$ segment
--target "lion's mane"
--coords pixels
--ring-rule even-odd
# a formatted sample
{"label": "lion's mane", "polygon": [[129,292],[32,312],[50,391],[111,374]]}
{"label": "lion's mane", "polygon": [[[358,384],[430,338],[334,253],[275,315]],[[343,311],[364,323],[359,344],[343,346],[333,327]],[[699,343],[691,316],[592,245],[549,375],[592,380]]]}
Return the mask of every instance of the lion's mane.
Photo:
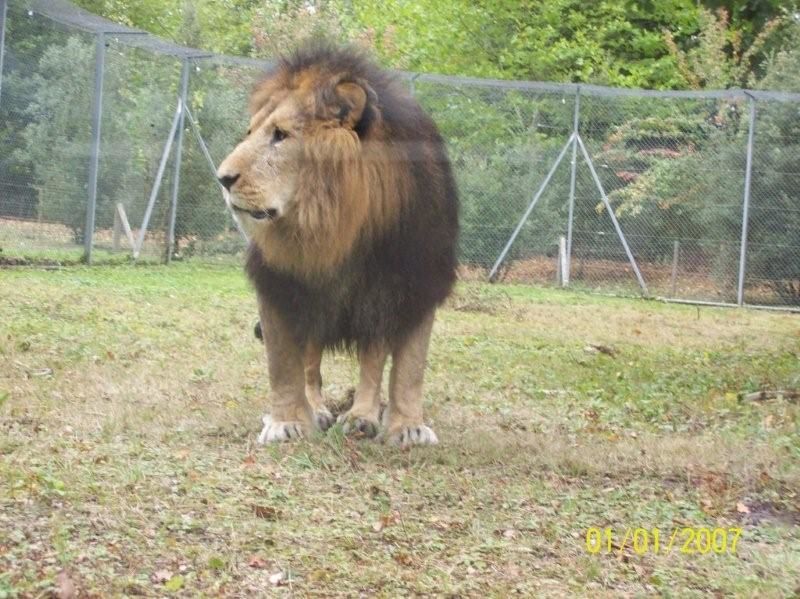
{"label": "lion's mane", "polygon": [[[267,110],[276,97],[299,88],[309,89],[308,115],[312,133],[305,137],[296,219],[276,222],[250,244],[246,269],[259,294],[276,309],[301,345],[311,341],[325,348],[365,348],[377,343],[396,344],[450,293],[456,277],[456,254],[458,230],[458,197],[444,143],[435,125],[403,85],[355,50],[313,44],[279,60],[251,95],[251,113]],[[351,130],[323,126],[336,84],[352,81],[367,90],[367,105]]]}

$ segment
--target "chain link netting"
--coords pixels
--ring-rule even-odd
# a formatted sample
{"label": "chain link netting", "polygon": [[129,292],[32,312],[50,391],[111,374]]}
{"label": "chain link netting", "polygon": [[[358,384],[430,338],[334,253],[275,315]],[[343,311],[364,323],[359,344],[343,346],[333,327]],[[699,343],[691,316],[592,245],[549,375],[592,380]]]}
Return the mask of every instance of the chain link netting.
{"label": "chain link netting", "polygon": [[[800,307],[800,95],[732,90],[717,92],[647,92],[584,86],[482,80],[403,73],[397,74],[436,121],[448,145],[461,196],[461,271],[464,278],[560,285],[599,291],[721,303]],[[62,1],[12,0],[7,3],[0,98],[0,258],[3,262],[78,261],[90,250],[93,261],[187,259],[239,262],[246,243],[224,205],[212,170],[243,135],[247,120],[247,96],[267,62],[208,55],[103,20]],[[96,197],[92,219],[87,217],[91,197]],[[96,188],[90,174],[96,158]]]}

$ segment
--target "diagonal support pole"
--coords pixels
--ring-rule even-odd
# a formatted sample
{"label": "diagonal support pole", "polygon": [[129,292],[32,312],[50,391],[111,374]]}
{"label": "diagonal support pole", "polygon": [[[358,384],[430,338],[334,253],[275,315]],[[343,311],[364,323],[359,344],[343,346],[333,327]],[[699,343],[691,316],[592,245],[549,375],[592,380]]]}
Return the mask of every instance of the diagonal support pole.
{"label": "diagonal support pole", "polygon": [[561,162],[575,139],[575,134],[573,133],[565,144],[551,168],[535,194],[533,198],[514,231],[496,261],[489,274],[489,281],[494,282],[497,272],[521,230],[541,196],[545,190]]}
{"label": "diagonal support pole", "polygon": [[[175,230],[177,214],[181,172],[185,110],[182,110],[179,119],[176,135],[176,150],[174,162],[174,172],[172,184],[172,192],[168,218],[167,238],[166,243],[164,261],[168,265],[171,261],[175,243]],[[189,61],[185,59],[183,62],[181,74],[180,101],[180,106],[185,107],[188,90],[189,66]]]}
{"label": "diagonal support pole", "polygon": [[151,215],[161,184],[166,166],[176,134],[181,115],[183,111],[183,105],[179,97],[172,124],[161,159],[153,186],[140,229],[136,247],[135,246],[133,255],[134,259],[138,259],[141,251]]}
{"label": "diagonal support pole", "polygon": [[754,132],[756,117],[756,105],[754,97],[750,95],[749,106],[749,122],[744,190],[739,267],[737,293],[737,304],[742,307],[744,303],[744,290],[746,267],[749,215],[751,191],[754,138]]}
{"label": "diagonal support pole", "polygon": [[645,297],[649,294],[647,287],[624,235],[617,220],[591,159],[580,135],[576,135],[576,139],[581,149],[584,160],[590,170],[593,179],[600,193],[604,205],[611,219],[617,234],[624,248],[629,261],[635,273],[638,282]]}
{"label": "diagonal support pole", "polygon": [[[198,125],[189,107],[185,106],[185,111],[194,134],[210,168],[212,177],[220,189],[224,193],[223,187],[219,183],[217,179],[217,167],[213,160],[202,136]],[[245,241],[249,243],[249,238],[241,226],[238,220],[227,202],[225,202],[232,219],[235,225]]]}

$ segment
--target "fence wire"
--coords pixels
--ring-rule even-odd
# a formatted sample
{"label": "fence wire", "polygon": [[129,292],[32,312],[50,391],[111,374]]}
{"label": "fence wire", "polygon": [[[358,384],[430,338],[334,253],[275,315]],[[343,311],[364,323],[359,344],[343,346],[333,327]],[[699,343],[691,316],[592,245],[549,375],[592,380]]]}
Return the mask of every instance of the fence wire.
{"label": "fence wire", "polygon": [[[567,286],[599,291],[721,303],[799,307],[800,298],[800,94],[737,91],[653,92],[558,84],[500,81],[398,73],[438,124],[448,145],[462,200],[460,253],[462,277]],[[212,169],[239,140],[247,123],[247,94],[268,63],[256,60],[211,55],[108,22],[61,0],[0,0],[3,36],[0,93],[0,259],[4,263],[146,260],[240,261],[245,244],[222,200]]]}

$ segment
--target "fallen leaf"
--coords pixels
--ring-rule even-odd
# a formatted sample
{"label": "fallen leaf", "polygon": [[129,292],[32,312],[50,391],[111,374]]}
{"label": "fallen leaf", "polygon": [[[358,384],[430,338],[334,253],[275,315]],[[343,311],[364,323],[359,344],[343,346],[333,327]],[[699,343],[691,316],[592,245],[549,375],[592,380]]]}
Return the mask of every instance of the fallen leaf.
{"label": "fallen leaf", "polygon": [[66,571],[61,571],[56,577],[56,583],[55,596],[59,599],[72,599],[77,596],[75,586],[69,575]]}
{"label": "fallen leaf", "polygon": [[155,583],[163,583],[167,581],[172,577],[172,573],[169,570],[164,569],[154,572],[150,579]]}
{"label": "fallen leaf", "polygon": [[597,344],[588,344],[583,350],[589,353],[598,352],[607,355],[611,357],[615,357],[617,352],[614,348],[608,346]]}
{"label": "fallen leaf", "polygon": [[409,566],[413,565],[413,558],[409,554],[402,552],[398,552],[393,555],[393,559],[398,563],[405,566]]}
{"label": "fallen leaf", "polygon": [[284,572],[281,571],[271,575],[269,578],[270,583],[275,586],[279,586],[284,580],[285,576]]}
{"label": "fallen leaf", "polygon": [[710,498],[705,497],[700,500],[701,509],[706,513],[711,515],[715,512],[714,508],[714,504]]}
{"label": "fallen leaf", "polygon": [[277,519],[277,510],[270,506],[252,505],[253,511],[256,517],[261,518],[268,520],[273,521]]}
{"label": "fallen leaf", "polygon": [[741,513],[748,514],[750,513],[750,509],[744,503],[740,502],[738,502],[736,506],[737,512]]}
{"label": "fallen leaf", "polygon": [[372,527],[375,532],[380,532],[385,528],[394,524],[398,523],[400,520],[400,513],[394,510],[393,512],[382,515],[379,521],[375,522]]}
{"label": "fallen leaf", "polygon": [[511,539],[515,538],[517,534],[516,530],[512,529],[507,529],[502,533],[503,537],[507,539]]}
{"label": "fallen leaf", "polygon": [[267,562],[264,559],[257,555],[252,555],[247,563],[249,567],[259,569],[263,569],[267,566]]}
{"label": "fallen leaf", "polygon": [[256,459],[254,455],[252,454],[248,454],[242,462],[244,466],[252,466],[256,464]]}

